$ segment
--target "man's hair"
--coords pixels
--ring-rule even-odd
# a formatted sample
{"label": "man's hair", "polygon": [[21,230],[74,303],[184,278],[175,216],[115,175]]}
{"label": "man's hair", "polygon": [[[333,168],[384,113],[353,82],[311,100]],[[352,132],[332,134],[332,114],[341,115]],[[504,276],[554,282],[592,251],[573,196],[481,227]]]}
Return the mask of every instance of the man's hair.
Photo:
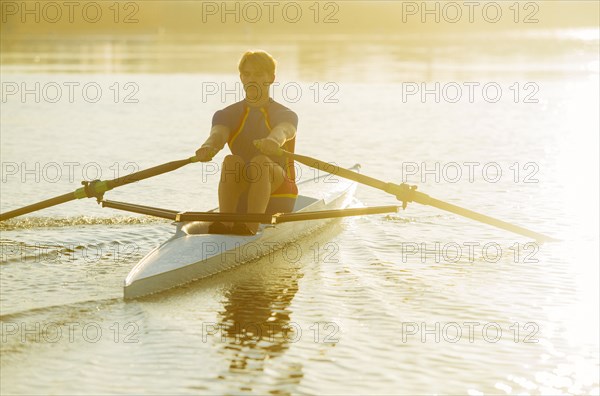
{"label": "man's hair", "polygon": [[240,60],[238,68],[241,73],[242,69],[246,62],[250,61],[258,65],[262,69],[271,75],[275,76],[276,63],[275,59],[271,55],[265,51],[261,50],[257,50],[253,51],[249,51],[245,52]]}

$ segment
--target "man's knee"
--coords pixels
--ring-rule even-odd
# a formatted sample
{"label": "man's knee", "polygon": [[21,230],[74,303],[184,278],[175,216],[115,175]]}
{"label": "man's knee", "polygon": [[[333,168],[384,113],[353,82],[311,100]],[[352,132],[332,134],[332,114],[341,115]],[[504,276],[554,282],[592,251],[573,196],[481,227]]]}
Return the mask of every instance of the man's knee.
{"label": "man's knee", "polygon": [[250,181],[255,182],[259,180],[271,180],[273,176],[273,170],[276,164],[270,158],[265,155],[258,155],[253,157],[250,162],[246,166],[246,175]]}

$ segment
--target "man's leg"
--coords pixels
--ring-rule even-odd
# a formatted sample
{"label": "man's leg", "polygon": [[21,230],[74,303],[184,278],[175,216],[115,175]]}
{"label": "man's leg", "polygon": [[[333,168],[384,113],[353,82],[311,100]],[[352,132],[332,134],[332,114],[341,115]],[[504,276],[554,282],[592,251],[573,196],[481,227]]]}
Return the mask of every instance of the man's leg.
{"label": "man's leg", "polygon": [[[271,193],[281,186],[285,179],[285,175],[282,167],[273,161],[268,157],[264,155],[260,155],[253,158],[246,168],[246,179],[248,182],[248,213],[264,213],[268,205]],[[248,223],[248,228],[253,232],[257,231],[259,223]]]}
{"label": "man's leg", "polygon": [[[224,160],[222,167],[218,193],[219,197],[219,212],[225,212],[232,213],[236,211],[241,193],[248,188],[248,183],[243,173],[245,164],[243,159],[241,157],[234,155],[227,155]],[[225,225],[231,226],[230,222]]]}

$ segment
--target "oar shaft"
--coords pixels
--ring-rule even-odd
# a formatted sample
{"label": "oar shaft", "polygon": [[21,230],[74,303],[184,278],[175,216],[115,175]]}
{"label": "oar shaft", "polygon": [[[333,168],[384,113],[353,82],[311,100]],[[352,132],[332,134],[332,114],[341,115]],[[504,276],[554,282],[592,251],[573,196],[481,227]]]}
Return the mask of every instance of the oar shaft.
{"label": "oar shaft", "polygon": [[0,222],[5,220],[67,202],[75,199],[79,199],[89,197],[95,197],[100,198],[105,192],[115,188],[165,173],[170,172],[196,161],[195,157],[191,157],[186,159],[174,161],[143,170],[111,180],[92,182],[86,186],[78,189],[73,192],[52,198],[11,211],[0,214]]}
{"label": "oar shaft", "polygon": [[73,192],[52,198],[33,204],[17,209],[0,214],[0,221],[3,221],[12,218],[35,211],[43,209],[60,204],[73,200],[75,197]]}
{"label": "oar shaft", "polygon": [[399,211],[399,206],[393,205],[395,206],[382,206],[374,207],[354,208],[338,209],[317,211],[305,212],[299,212],[287,213],[275,216],[275,223],[281,223],[299,221],[314,220],[358,216],[388,213],[395,213]]}
{"label": "oar shaft", "polygon": [[426,194],[417,191],[404,183],[400,185],[392,183],[388,183],[365,175],[360,174],[317,159],[281,150],[283,154],[305,165],[364,184],[394,195],[405,204],[408,202],[416,202],[424,205],[428,205],[484,223],[518,234],[530,237],[540,241],[555,241],[555,239],[520,226],[516,225],[485,215],[433,198]]}
{"label": "oar shaft", "polygon": [[183,212],[176,215],[175,221],[179,222],[196,221],[223,222],[255,222],[267,224],[273,224],[273,215],[261,213],[240,214],[240,213],[210,212]]}
{"label": "oar shaft", "polygon": [[167,163],[143,170],[111,180],[107,181],[109,188],[109,190],[118,187],[146,179],[155,176],[176,170],[195,161],[193,157],[187,159],[174,161]]}
{"label": "oar shaft", "polygon": [[388,189],[390,184],[374,178],[340,167],[336,165],[313,158],[297,154],[284,151],[284,155],[288,156],[301,163],[310,167],[351,180],[385,191]]}
{"label": "oar shaft", "polygon": [[398,200],[405,202],[412,202],[415,194],[419,194],[424,197],[428,197],[426,194],[418,193],[412,189],[406,184],[399,185],[382,181],[369,176],[360,174],[351,170],[347,169],[313,158],[281,150],[283,154],[303,164],[323,171],[329,173],[372,187],[396,196]]}
{"label": "oar shaft", "polygon": [[178,213],[178,211],[133,204],[115,201],[103,200],[102,199],[101,204],[103,208],[105,207],[137,213],[147,215],[158,217],[171,220],[175,220]]}

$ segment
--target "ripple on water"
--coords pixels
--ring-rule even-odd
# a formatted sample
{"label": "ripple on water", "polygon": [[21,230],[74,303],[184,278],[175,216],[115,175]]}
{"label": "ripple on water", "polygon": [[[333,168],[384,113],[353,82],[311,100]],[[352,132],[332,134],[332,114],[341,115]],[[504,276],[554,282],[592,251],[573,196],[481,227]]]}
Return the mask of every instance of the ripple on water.
{"label": "ripple on water", "polygon": [[0,225],[0,231],[10,231],[24,229],[52,228],[67,227],[71,227],[87,225],[134,225],[164,223],[170,222],[167,220],[149,216],[123,216],[103,217],[83,216],[85,215],[63,218],[51,217],[39,217],[33,216],[21,217],[3,221]]}
{"label": "ripple on water", "polygon": [[[432,108],[421,103],[397,105],[398,84],[343,84],[346,105],[328,109],[327,121],[315,115],[313,109],[298,103],[298,111],[314,115],[303,118],[302,142],[319,142],[313,154],[329,160],[364,156],[363,172],[391,180],[402,180],[400,163],[413,160],[418,164],[442,161],[499,161],[506,170],[514,161],[539,163],[538,183],[515,183],[510,172],[498,183],[478,182],[423,182],[418,189],[453,203],[563,238],[564,242],[539,246],[532,263],[513,259],[511,246],[529,241],[435,209],[413,204],[396,215],[347,219],[305,240],[301,260],[261,259],[228,272],[157,295],[127,303],[121,300],[123,278],[136,261],[174,231],[166,222],[135,217],[104,220],[93,216],[62,220],[19,220],[1,225],[3,249],[0,283],[3,334],[10,340],[0,345],[1,393],[34,393],[44,383],[44,393],[65,394],[88,393],[267,394],[379,393],[442,394],[598,393],[598,299],[597,215],[596,172],[581,172],[579,158],[597,159],[597,92],[597,79],[567,80],[544,80],[542,105],[523,106],[512,103],[435,105],[438,117],[432,117]],[[123,125],[134,127],[138,115],[154,120],[141,133],[131,132],[125,140],[141,144],[122,145],[106,155],[146,158],[149,148],[165,146],[164,157],[195,144],[198,137],[186,132],[173,139],[172,119],[186,126],[212,115],[209,106],[190,106],[207,75],[136,75],[155,89],[149,107],[136,107],[134,114],[123,105],[119,114],[78,112],[100,119],[122,115],[103,130],[102,138],[123,139]],[[86,152],[88,142],[77,139],[84,117],[65,130],[64,113],[49,105],[41,117],[32,118],[19,106],[12,106],[11,117],[28,122],[14,127],[9,143],[15,148],[54,122],[62,142],[51,155],[66,159],[69,153]],[[195,189],[189,181],[200,169],[189,168],[139,186],[132,186],[131,194],[165,207],[195,205],[198,191],[216,201],[215,183]],[[435,243],[496,243],[506,254],[494,262],[479,254],[474,259],[434,260]],[[398,203],[393,198],[361,186],[357,193],[363,202],[373,205]],[[408,253],[407,247],[427,244],[427,261]],[[368,118],[375,144],[365,144],[365,129],[356,126]],[[16,189],[5,198],[14,204],[25,198]],[[79,324],[72,343],[67,336],[71,321]],[[20,342],[22,322],[31,330],[25,343]],[[321,131],[344,129],[346,140]],[[586,154],[556,162],[555,158],[582,151]],[[46,146],[29,153],[33,157],[48,155]],[[58,327],[65,334],[58,340],[48,339]],[[35,74],[23,78],[52,80],[53,76]],[[264,325],[263,338],[256,338],[257,325]],[[52,323],[45,334],[34,326]],[[500,340],[494,341],[496,325],[503,331]],[[375,110],[366,99],[381,98]],[[174,83],[183,94],[173,101]],[[158,102],[172,117],[156,112]],[[92,342],[97,328],[102,330],[102,339]],[[180,195],[182,185],[192,192]],[[597,58],[597,43],[590,44]],[[89,335],[79,332],[87,324]],[[468,325],[476,326],[471,337]]]}
{"label": "ripple on water", "polygon": [[159,224],[141,225],[123,225],[112,225],[108,232],[104,225],[66,227],[51,229],[23,229],[3,232],[2,247],[2,268],[0,304],[3,314],[29,309],[88,300],[92,298],[108,298],[122,296],[122,288],[123,280],[135,263],[161,241],[166,239],[173,230],[171,226]]}

